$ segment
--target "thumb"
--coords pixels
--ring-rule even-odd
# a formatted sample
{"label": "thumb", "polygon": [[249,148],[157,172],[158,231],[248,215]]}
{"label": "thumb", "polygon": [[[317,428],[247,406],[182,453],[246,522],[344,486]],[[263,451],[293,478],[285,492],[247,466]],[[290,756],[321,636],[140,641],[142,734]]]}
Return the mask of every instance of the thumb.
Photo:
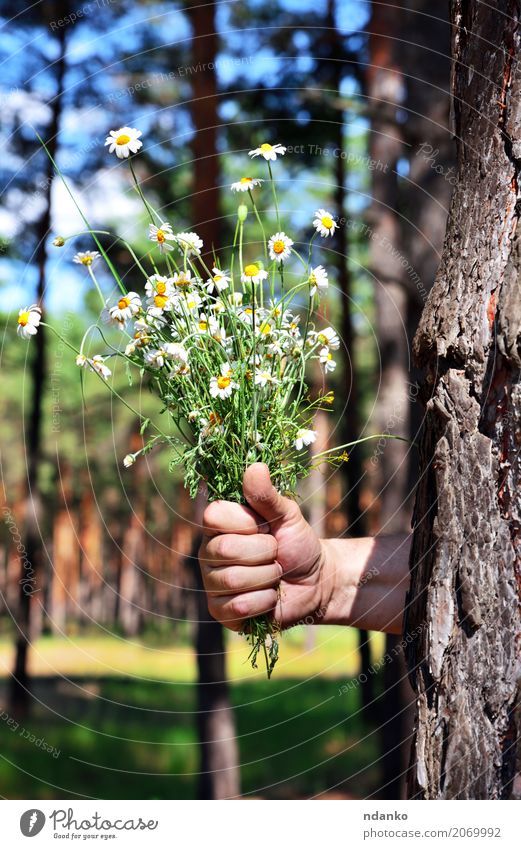
{"label": "thumb", "polygon": [[268,466],[263,463],[254,463],[246,469],[243,481],[243,492],[248,503],[259,515],[272,525],[296,517],[300,512],[295,502],[279,494],[271,482]]}

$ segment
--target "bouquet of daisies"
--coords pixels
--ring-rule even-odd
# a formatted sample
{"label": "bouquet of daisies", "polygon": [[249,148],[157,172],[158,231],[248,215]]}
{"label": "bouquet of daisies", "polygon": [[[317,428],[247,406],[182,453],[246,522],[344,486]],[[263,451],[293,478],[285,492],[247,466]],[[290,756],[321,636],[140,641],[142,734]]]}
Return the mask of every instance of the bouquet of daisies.
{"label": "bouquet of daisies", "polygon": [[[140,291],[128,291],[97,235],[84,220],[99,250],[77,253],[73,260],[85,267],[103,302],[101,321],[119,328],[121,342],[93,356],[77,350],[76,365],[93,372],[111,386],[111,360],[122,358],[147,380],[160,401],[164,425],[160,430],[147,420],[142,421],[143,449],[123,457],[124,467],[132,466],[141,455],[165,445],[171,453],[171,466],[183,466],[185,483],[193,498],[203,485],[210,498],[242,502],[242,477],[247,465],[260,460],[268,465],[273,482],[280,492],[294,495],[299,480],[307,474],[314,460],[306,450],[314,442],[313,415],[317,408],[330,407],[334,395],[323,386],[319,395],[311,400],[306,383],[306,368],[314,360],[324,376],[335,369],[334,353],[341,343],[333,327],[318,327],[313,316],[320,297],[328,288],[328,274],[322,265],[312,265],[314,239],[332,237],[338,225],[333,215],[323,208],[315,213],[312,236],[304,256],[284,229],[280,217],[271,164],[286,153],[286,147],[266,143],[249,153],[251,158],[262,157],[268,169],[264,179],[243,176],[230,189],[248,203],[239,203],[233,245],[228,257],[206,252],[202,241],[195,232],[177,232],[146,200],[132,165],[132,158],[142,146],[140,131],[125,126],[108,136],[109,151],[129,162],[131,174],[150,221],[147,230],[152,249],[142,260],[127,246],[144,281]],[[254,666],[262,649],[269,677],[278,657],[277,622],[266,616],[250,619],[244,631],[251,646],[250,656]],[[18,333],[27,339],[35,334],[42,318],[38,304],[19,311]],[[118,287],[117,294],[106,303],[96,275],[96,263],[105,261]],[[266,228],[254,197],[266,187],[272,192],[275,227]],[[262,235],[262,241],[252,243],[244,237],[249,207]],[[327,452],[319,461],[346,459],[346,455]],[[58,236],[54,245],[61,246],[68,240]]]}

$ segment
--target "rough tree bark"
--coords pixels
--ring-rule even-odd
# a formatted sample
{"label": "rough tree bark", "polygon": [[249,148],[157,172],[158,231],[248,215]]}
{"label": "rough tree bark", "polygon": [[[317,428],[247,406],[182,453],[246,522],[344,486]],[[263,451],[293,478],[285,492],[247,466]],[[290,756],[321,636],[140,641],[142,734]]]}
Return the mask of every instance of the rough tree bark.
{"label": "rough tree bark", "polygon": [[521,636],[521,506],[520,502],[521,386],[521,229],[518,179],[521,166],[521,69],[515,58],[520,50],[519,7],[515,0],[492,0],[487,5],[476,0],[453,0],[451,10],[453,29],[453,109],[458,158],[457,179],[452,201],[442,261],[415,339],[413,352],[425,371],[426,414],[421,447],[421,475],[414,515],[415,532],[411,557],[412,582],[406,612],[406,631],[414,637],[409,650],[410,674],[418,695],[418,726],[413,746],[409,793],[413,798],[511,798],[520,796],[519,780],[515,781],[519,741],[519,644]]}

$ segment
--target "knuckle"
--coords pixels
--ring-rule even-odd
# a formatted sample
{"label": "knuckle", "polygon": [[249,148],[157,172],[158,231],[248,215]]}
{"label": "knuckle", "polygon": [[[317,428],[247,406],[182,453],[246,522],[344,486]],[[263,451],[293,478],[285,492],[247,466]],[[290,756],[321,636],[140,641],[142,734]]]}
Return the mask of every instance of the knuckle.
{"label": "knuckle", "polygon": [[240,575],[236,569],[232,568],[228,568],[222,572],[221,578],[224,589],[233,592],[237,591],[241,589],[241,579]]}
{"label": "knuckle", "polygon": [[250,606],[248,601],[240,597],[236,597],[229,604],[229,609],[231,616],[241,619],[247,617],[250,611]]}
{"label": "knuckle", "polygon": [[224,561],[226,560],[235,559],[237,554],[235,540],[229,535],[221,535],[218,539],[217,547],[219,558]]}

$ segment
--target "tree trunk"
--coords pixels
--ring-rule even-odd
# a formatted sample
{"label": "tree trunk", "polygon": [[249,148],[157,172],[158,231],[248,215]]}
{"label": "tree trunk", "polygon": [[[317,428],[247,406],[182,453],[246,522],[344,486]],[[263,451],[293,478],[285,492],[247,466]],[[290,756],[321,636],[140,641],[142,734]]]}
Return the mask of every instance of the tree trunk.
{"label": "tree trunk", "polygon": [[[402,31],[404,22],[403,1],[397,4],[373,3],[370,27],[370,65],[367,72],[368,107],[371,118],[370,153],[371,160],[372,206],[368,214],[370,261],[374,284],[380,379],[378,389],[376,421],[378,433],[407,437],[409,425],[409,343],[406,329],[408,294],[404,281],[401,244],[401,221],[399,209],[398,160],[404,155],[403,128],[398,121],[398,111],[405,98],[405,84],[402,65],[403,58]],[[411,691],[406,682],[406,671],[402,653],[396,653],[401,637],[386,635],[386,653],[396,659],[383,667],[382,678],[383,690],[377,704],[381,755],[381,798],[398,799],[403,796],[403,776],[408,756],[411,719],[407,720]],[[405,442],[389,440],[373,450],[369,464],[378,497],[378,533],[397,533],[410,531],[410,510],[407,506],[409,475],[409,449]]]}
{"label": "tree trunk", "polygon": [[[43,509],[39,478],[42,449],[43,403],[45,385],[47,338],[46,329],[41,327],[31,343],[33,348],[31,367],[32,391],[26,441],[27,477],[24,541],[26,556],[22,562],[17,619],[17,631],[14,667],[9,686],[9,701],[12,712],[22,716],[29,704],[28,653],[32,632],[33,611],[38,603],[38,593],[43,565],[43,549],[41,535],[41,526]],[[45,208],[36,228],[37,247],[35,253],[38,275],[36,299],[43,312],[46,280],[46,268],[47,256],[46,241],[51,225],[51,204],[52,182],[54,174],[52,163],[48,160],[46,167],[46,176],[44,192]],[[58,57],[53,66],[55,72],[56,94],[47,104],[52,111],[47,144],[50,153],[55,159],[58,143],[58,133],[61,116],[65,69],[66,26],[57,29]],[[35,575],[33,593],[28,593],[28,585],[24,580],[28,563]]]}
{"label": "tree trunk", "polygon": [[415,339],[414,350],[418,363],[424,367],[425,423],[421,446],[421,474],[414,515],[415,532],[411,557],[411,584],[405,626],[412,639],[408,660],[418,699],[418,726],[413,745],[409,792],[414,799],[506,799],[520,796],[519,780],[515,783],[516,759],[520,755],[518,710],[521,564],[520,444],[521,436],[521,233],[518,183],[521,153],[521,70],[514,58],[519,52],[518,5],[512,0],[483,4],[475,0],[456,0],[452,3],[454,116],[458,158],[456,181],[441,265]]}
{"label": "tree trunk", "polygon": [[[372,205],[369,215],[370,264],[374,279],[380,379],[376,414],[378,432],[407,437],[409,405],[408,397],[409,349],[406,331],[407,295],[403,282],[402,257],[400,251],[400,219],[398,213],[398,162],[403,153],[402,129],[398,121],[398,110],[404,99],[404,82],[398,56],[400,23],[403,18],[396,3],[389,5],[374,3],[370,26],[370,64],[367,74],[367,94],[371,119],[370,156],[374,164],[372,168]],[[380,507],[380,527],[384,533],[395,533],[410,528],[410,515],[405,502],[407,491],[407,445],[397,440],[388,440],[380,454],[373,453],[370,463],[376,476]]]}
{"label": "tree trunk", "polygon": [[193,185],[192,204],[193,226],[204,241],[203,253],[209,256],[211,261],[213,249],[218,250],[220,229],[219,190],[219,164],[217,138],[219,124],[217,78],[215,67],[218,47],[218,38],[216,30],[216,3],[201,4],[198,0],[187,0],[187,10],[193,27],[191,50],[191,61],[196,70],[191,77],[192,99],[190,104],[194,134],[191,144],[193,159]]}
{"label": "tree trunk", "polygon": [[[201,761],[199,791],[199,798],[210,799],[230,798],[240,793],[240,781],[234,716],[230,701],[226,670],[226,655],[223,627],[209,615],[198,563],[195,564],[198,619],[196,641],[198,673],[198,727]],[[192,92],[191,111],[195,134],[192,141],[194,179],[192,205],[194,227],[204,240],[204,252],[209,256],[218,251],[220,238],[219,169],[217,138],[218,127],[216,62],[218,46],[216,26],[216,7],[214,3],[201,4],[196,0],[190,0],[187,5],[192,25],[192,64],[199,69],[192,76]]]}

